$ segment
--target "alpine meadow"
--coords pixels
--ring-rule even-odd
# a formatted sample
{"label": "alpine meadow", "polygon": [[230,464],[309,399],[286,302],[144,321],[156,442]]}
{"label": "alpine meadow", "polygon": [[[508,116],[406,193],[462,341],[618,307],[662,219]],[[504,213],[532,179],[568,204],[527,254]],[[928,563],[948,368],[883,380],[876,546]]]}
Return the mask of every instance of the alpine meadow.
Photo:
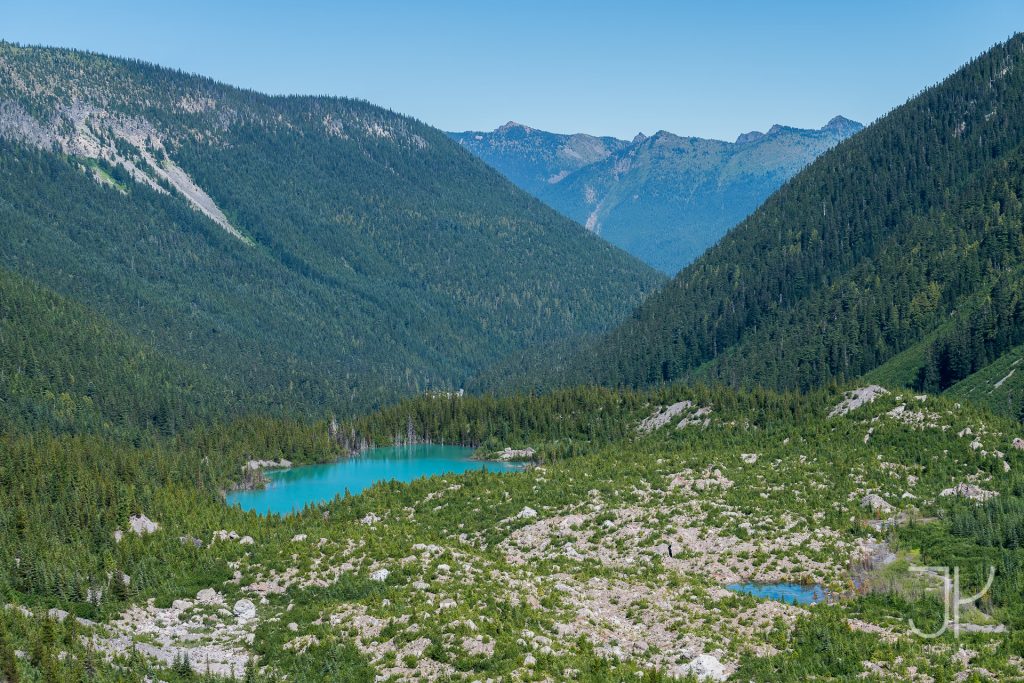
{"label": "alpine meadow", "polygon": [[995,0],[964,8],[888,8],[885,27],[871,13],[795,1],[739,13],[700,3],[685,9],[645,0],[637,7],[478,7],[254,2],[246,11],[185,1],[178,16],[105,1],[87,9],[59,2],[12,7],[0,31],[0,683],[370,682],[597,683],[1024,680],[1024,39],[1021,8]]}

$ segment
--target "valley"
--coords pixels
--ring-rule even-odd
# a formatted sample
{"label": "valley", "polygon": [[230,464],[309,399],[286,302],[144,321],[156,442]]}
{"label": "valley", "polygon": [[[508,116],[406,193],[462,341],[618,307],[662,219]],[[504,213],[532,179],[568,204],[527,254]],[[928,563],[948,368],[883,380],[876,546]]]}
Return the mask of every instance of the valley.
{"label": "valley", "polygon": [[329,96],[268,95],[145,62],[77,50],[0,42],[0,682],[9,683],[349,682],[596,683],[1024,680],[1024,208],[1024,36],[1017,33],[866,127],[839,116],[814,130],[778,126],[725,142],[662,132],[633,139],[553,134],[512,122],[493,132],[451,133],[363,100]]}

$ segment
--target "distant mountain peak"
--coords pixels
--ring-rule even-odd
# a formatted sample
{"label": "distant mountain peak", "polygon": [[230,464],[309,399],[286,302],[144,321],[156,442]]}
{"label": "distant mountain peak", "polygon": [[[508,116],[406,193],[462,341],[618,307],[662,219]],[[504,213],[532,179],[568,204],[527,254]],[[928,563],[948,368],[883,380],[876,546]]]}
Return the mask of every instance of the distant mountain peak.
{"label": "distant mountain peak", "polygon": [[642,132],[638,132],[632,140],[632,144],[638,144],[644,142],[649,138]]}
{"label": "distant mountain peak", "polygon": [[779,124],[775,124],[767,131],[766,135],[772,135],[782,131],[786,127]]}
{"label": "distant mountain peak", "polygon": [[853,125],[859,126],[862,125],[841,115],[837,115],[828,121],[824,128],[834,128],[842,126]]}
{"label": "distant mountain peak", "polygon": [[838,115],[830,119],[821,130],[835,131],[849,135],[860,130],[864,127],[861,123],[852,120],[840,115]]}
{"label": "distant mountain peak", "polygon": [[755,130],[747,133],[740,134],[735,141],[736,144],[742,144],[756,141],[766,136],[765,133]]}
{"label": "distant mountain peak", "polygon": [[528,133],[533,132],[534,129],[526,125],[517,122],[512,119],[505,124],[496,129],[495,132],[500,133],[505,133],[510,131],[517,130]]}

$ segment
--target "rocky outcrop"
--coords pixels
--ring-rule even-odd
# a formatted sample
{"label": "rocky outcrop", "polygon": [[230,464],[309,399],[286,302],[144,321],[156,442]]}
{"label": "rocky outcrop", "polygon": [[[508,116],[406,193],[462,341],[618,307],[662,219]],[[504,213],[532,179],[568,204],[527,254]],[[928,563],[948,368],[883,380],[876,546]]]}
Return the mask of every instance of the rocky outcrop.
{"label": "rocky outcrop", "polygon": [[676,416],[693,406],[692,401],[684,400],[663,408],[658,409],[648,417],[641,421],[636,430],[641,433],[650,433],[662,427],[667,424]]}
{"label": "rocky outcrop", "polygon": [[983,489],[976,485],[963,482],[955,486],[942,490],[940,496],[957,496],[977,501],[982,502],[999,495],[996,492]]}
{"label": "rocky outcrop", "polygon": [[286,459],[282,458],[276,461],[272,460],[257,460],[259,459],[250,460],[243,466],[243,470],[274,469],[286,469],[292,467],[292,462]]}
{"label": "rocky outcrop", "polygon": [[707,654],[701,654],[692,661],[677,668],[674,674],[680,676],[694,676],[701,681],[724,681],[728,679],[728,674],[724,665],[714,656]]}
{"label": "rocky outcrop", "polygon": [[534,461],[536,451],[530,447],[522,449],[515,449],[507,447],[502,450],[492,453],[481,455],[474,455],[474,459],[498,462],[509,462]]}
{"label": "rocky outcrop", "polygon": [[861,507],[870,509],[875,512],[887,514],[893,511],[893,506],[886,501],[880,496],[876,494],[867,494],[861,499],[860,503]]}
{"label": "rocky outcrop", "polygon": [[829,417],[835,417],[848,414],[849,412],[872,402],[878,397],[890,393],[886,389],[878,385],[872,385],[860,388],[845,393],[843,401],[836,405],[829,413]]}

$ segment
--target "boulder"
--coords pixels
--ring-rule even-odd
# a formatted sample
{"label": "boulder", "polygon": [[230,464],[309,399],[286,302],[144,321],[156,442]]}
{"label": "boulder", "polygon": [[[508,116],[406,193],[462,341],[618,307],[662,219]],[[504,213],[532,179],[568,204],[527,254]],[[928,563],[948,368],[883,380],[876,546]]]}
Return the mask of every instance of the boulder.
{"label": "boulder", "polygon": [[69,616],[69,612],[56,608],[51,608],[47,613],[49,618],[58,622],[62,622]]}
{"label": "boulder", "polygon": [[682,676],[695,676],[698,680],[705,681],[727,681],[728,675],[724,666],[716,657],[706,654],[701,654],[690,662],[678,668],[677,673]]}
{"label": "boulder", "polygon": [[528,507],[524,507],[516,516],[516,518],[524,519],[527,518],[534,518],[538,515],[537,511],[532,508]]}
{"label": "boulder", "polygon": [[524,461],[533,460],[536,452],[533,448],[529,447],[522,449],[515,449],[507,447],[502,450],[495,453],[487,459],[501,462]]}
{"label": "boulder", "polygon": [[382,582],[386,581],[390,574],[389,570],[385,568],[382,568],[372,572],[369,577],[371,581]]}
{"label": "boulder", "polygon": [[879,495],[875,494],[868,494],[863,497],[860,503],[861,507],[868,508],[874,511],[884,513],[888,513],[892,511],[893,507]]}
{"label": "boulder", "polygon": [[196,602],[200,604],[207,605],[219,604],[223,602],[222,596],[213,588],[206,588],[199,591],[196,596]]}
{"label": "boulder", "polygon": [[380,521],[380,517],[376,514],[372,512],[369,512],[360,520],[362,524],[369,526],[373,525]]}
{"label": "boulder", "polygon": [[1013,448],[1019,450],[1024,450],[1024,439],[1018,437],[1013,439],[1012,446]]}
{"label": "boulder", "polygon": [[250,536],[246,535],[239,539],[238,543],[241,545],[250,545],[254,544],[254,539]]}
{"label": "boulder", "polygon": [[984,501],[989,499],[998,495],[997,492],[985,490],[973,484],[961,483],[956,486],[945,489],[940,492],[940,496],[957,496],[978,501]]}
{"label": "boulder", "polygon": [[149,519],[144,515],[131,516],[129,520],[130,530],[138,535],[150,534],[156,532],[159,528],[159,524]]}
{"label": "boulder", "polygon": [[238,619],[247,621],[256,618],[256,609],[255,605],[251,600],[245,599],[240,599],[233,605],[233,613]]}

